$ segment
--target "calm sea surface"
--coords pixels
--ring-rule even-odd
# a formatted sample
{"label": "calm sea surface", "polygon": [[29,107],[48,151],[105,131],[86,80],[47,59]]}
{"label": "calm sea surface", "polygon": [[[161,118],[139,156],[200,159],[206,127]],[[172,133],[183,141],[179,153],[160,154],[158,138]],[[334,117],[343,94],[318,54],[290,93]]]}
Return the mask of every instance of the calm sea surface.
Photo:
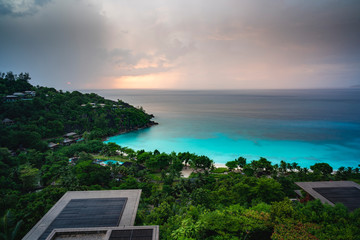
{"label": "calm sea surface", "polygon": [[138,150],[143,149],[150,151],[157,149],[162,152],[182,152],[187,151],[209,156],[217,163],[225,163],[240,156],[253,160],[263,156],[274,163],[278,163],[282,160],[289,162],[297,162],[302,166],[307,167],[318,162],[327,162],[335,168],[342,166],[357,167],[360,162],[360,89],[334,89],[330,90],[247,90],[225,91],[180,91],[158,90],[95,90],[90,92],[95,92],[104,97],[115,100],[120,99],[135,106],[141,106],[149,113],[154,114],[159,125],[147,129],[108,138],[109,141]]}

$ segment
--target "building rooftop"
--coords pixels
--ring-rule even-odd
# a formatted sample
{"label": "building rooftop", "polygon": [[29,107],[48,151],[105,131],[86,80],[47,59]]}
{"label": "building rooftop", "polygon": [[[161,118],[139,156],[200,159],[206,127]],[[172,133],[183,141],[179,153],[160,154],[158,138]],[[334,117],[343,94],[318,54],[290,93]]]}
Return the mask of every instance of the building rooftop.
{"label": "building rooftop", "polygon": [[66,134],[65,133],[64,137],[71,137],[77,135],[75,132],[70,132]]}
{"label": "building rooftop", "polygon": [[13,123],[14,121],[8,118],[6,118],[1,122],[5,124],[8,123]]}
{"label": "building rooftop", "polygon": [[[120,227],[128,227],[133,226],[135,219],[140,198],[141,190],[111,190],[107,191],[79,191],[67,192],[48,212],[28,233],[23,239],[47,239],[51,235],[53,231],[57,232],[72,228],[71,235],[77,234],[76,231],[83,229],[87,229],[95,232],[102,228],[112,228],[112,231]],[[62,238],[49,238],[52,239],[64,239]],[[80,238],[67,238],[70,239],[82,239]],[[101,239],[108,239],[106,238],[98,238]]]}
{"label": "building rooftop", "polygon": [[333,206],[337,203],[342,203],[351,211],[355,210],[356,208],[360,208],[360,185],[352,181],[322,181],[318,182],[294,182],[301,188],[315,199],[319,199],[323,203],[327,203]]}
{"label": "building rooftop", "polygon": [[72,139],[65,138],[63,141],[63,143],[71,143],[75,141]]}
{"label": "building rooftop", "polygon": [[49,149],[50,148],[54,148],[54,147],[58,146],[58,144],[51,142],[49,143],[48,144]]}

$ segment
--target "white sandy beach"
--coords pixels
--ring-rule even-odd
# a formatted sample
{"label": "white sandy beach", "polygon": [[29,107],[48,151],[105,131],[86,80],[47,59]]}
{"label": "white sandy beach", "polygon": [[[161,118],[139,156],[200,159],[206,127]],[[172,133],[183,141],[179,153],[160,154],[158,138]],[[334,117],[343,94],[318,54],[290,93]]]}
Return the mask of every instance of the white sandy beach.
{"label": "white sandy beach", "polygon": [[[182,171],[182,173],[181,173],[184,178],[188,178],[193,171],[194,173],[194,169],[193,169],[189,167],[184,167]],[[217,168],[227,168],[225,164],[221,163],[216,163],[213,165]]]}

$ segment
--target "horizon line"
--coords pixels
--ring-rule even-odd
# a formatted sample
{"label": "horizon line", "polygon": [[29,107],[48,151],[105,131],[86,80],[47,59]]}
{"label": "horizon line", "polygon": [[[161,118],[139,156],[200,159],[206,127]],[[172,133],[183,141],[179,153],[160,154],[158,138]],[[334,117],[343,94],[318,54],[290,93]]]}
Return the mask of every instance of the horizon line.
{"label": "horizon line", "polygon": [[101,90],[143,90],[164,91],[229,91],[250,90],[334,90],[339,89],[337,90],[344,89],[360,89],[359,87],[349,86],[351,87],[329,87],[309,88],[246,88],[226,89],[196,89],[176,88],[88,88],[76,89],[72,89],[72,91],[82,91]]}

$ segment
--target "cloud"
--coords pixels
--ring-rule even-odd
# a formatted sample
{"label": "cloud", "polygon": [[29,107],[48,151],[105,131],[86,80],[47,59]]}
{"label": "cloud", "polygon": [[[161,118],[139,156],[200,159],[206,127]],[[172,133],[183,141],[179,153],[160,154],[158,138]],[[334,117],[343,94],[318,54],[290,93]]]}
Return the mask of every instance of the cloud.
{"label": "cloud", "polygon": [[215,1],[200,0],[196,1],[178,0],[169,1],[157,0],[149,1],[141,0],[125,1],[75,0],[34,0],[5,2],[0,0],[0,27],[2,34],[0,41],[0,51],[4,57],[0,59],[0,68],[16,72],[29,71],[36,83],[63,88],[110,88],[114,87],[193,88],[229,89],[238,88],[290,88],[337,87],[358,84],[360,72],[360,28],[360,2],[356,0],[341,1],[333,0],[320,0],[309,2],[297,0],[279,0],[239,1],[235,0]]}
{"label": "cloud", "polygon": [[6,0],[0,0],[0,15],[8,15],[17,16],[17,17],[35,14],[42,7],[46,4],[50,2],[52,0],[10,0],[12,1]]}
{"label": "cloud", "polygon": [[67,84],[68,80],[72,82],[72,87],[80,88],[87,82],[97,81],[102,75],[105,68],[104,64],[106,60],[106,23],[104,17],[100,15],[98,10],[99,6],[94,4],[86,4],[82,1],[66,1],[65,0],[55,2],[46,6],[47,7],[32,16],[16,17],[6,17],[0,18],[0,27],[4,37],[0,38],[0,50],[5,58],[0,59],[0,65],[1,69],[11,70],[15,72],[25,71],[30,73],[34,83],[49,86],[68,88]]}

